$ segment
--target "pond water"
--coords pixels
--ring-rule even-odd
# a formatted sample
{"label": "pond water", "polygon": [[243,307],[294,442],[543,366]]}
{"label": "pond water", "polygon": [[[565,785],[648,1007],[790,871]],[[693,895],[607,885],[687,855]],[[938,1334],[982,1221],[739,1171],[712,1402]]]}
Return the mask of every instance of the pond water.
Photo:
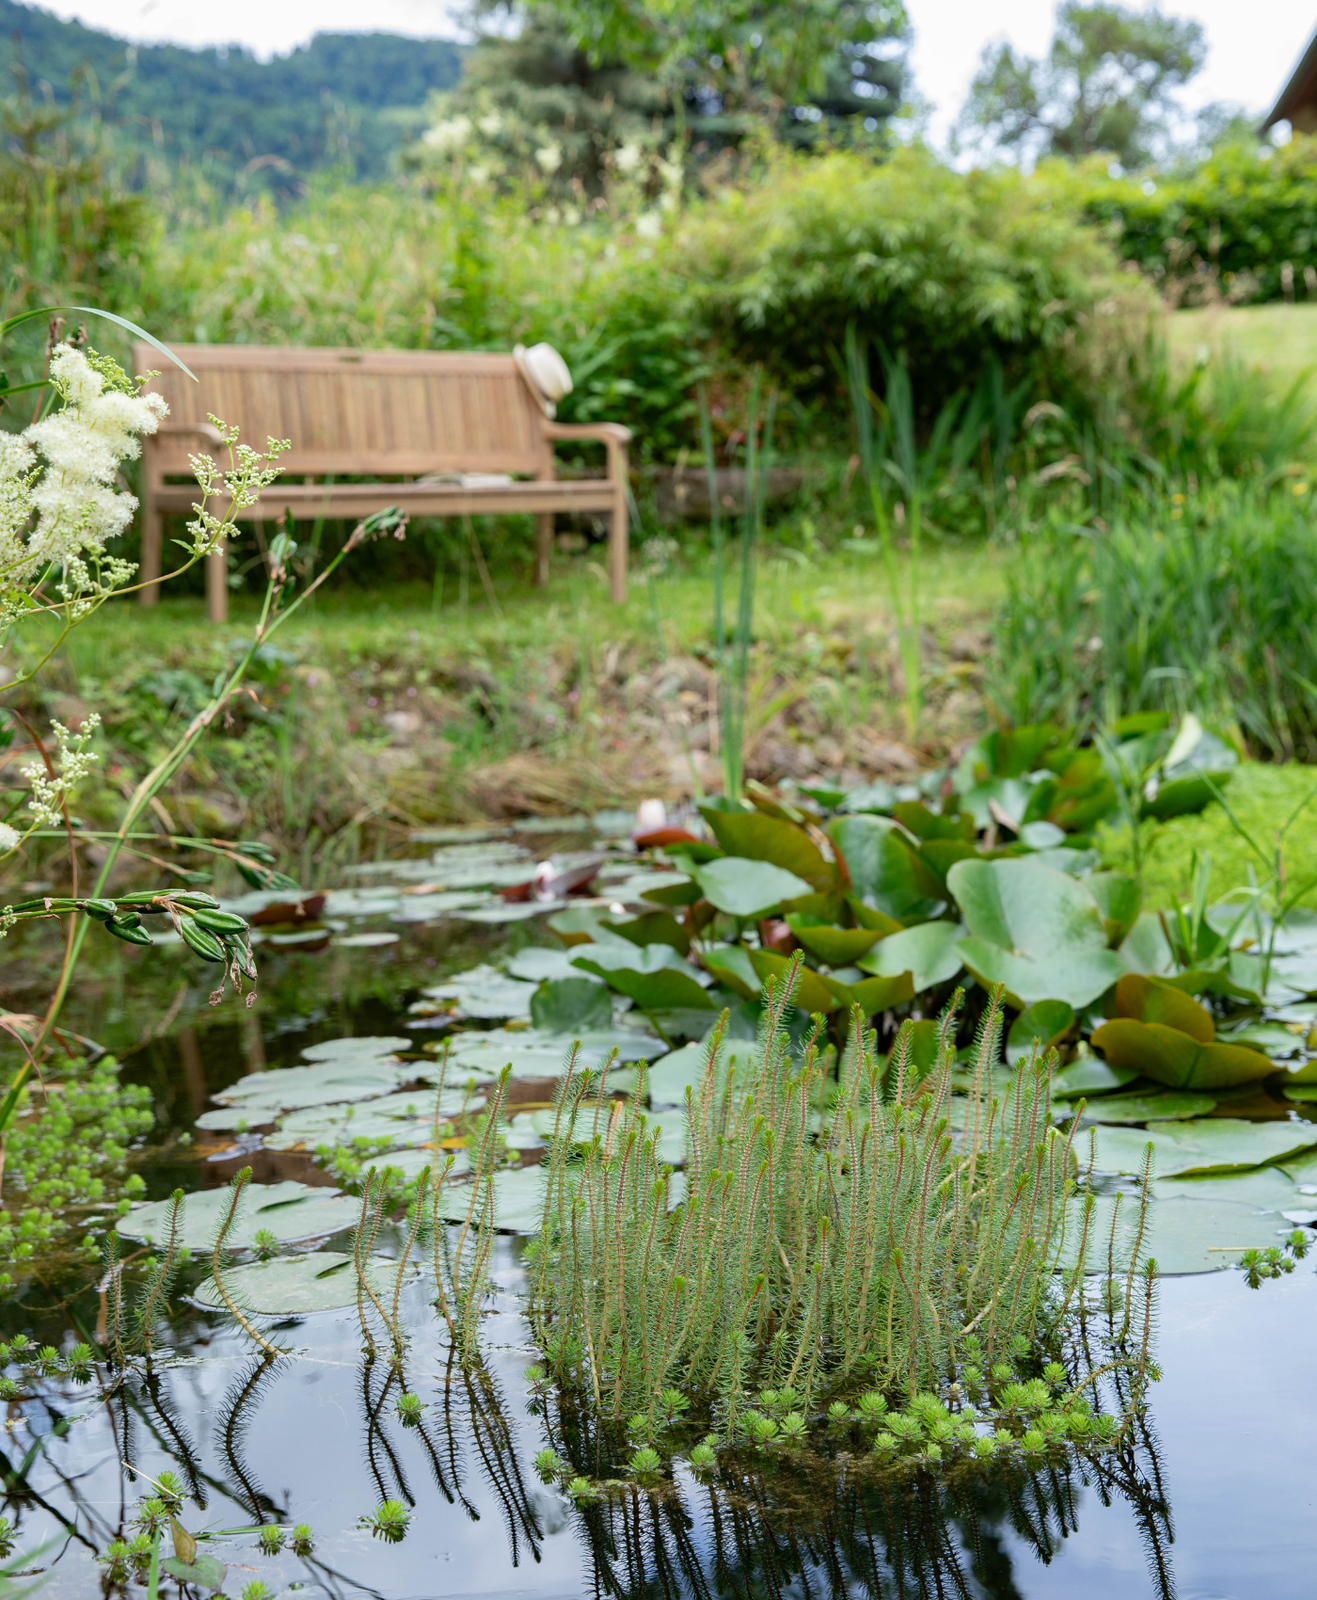
{"label": "pond water", "polygon": [[[1102,1472],[1053,1469],[943,1494],[928,1488],[883,1496],[812,1460],[714,1493],[686,1474],[668,1491],[580,1507],[538,1478],[531,1462],[548,1440],[543,1405],[523,1375],[536,1354],[520,1312],[521,1240],[502,1234],[494,1268],[497,1295],[484,1325],[485,1368],[466,1375],[452,1362],[426,1276],[404,1285],[399,1300],[410,1342],[400,1374],[383,1357],[365,1362],[355,1307],[284,1320],[273,1334],[295,1354],[265,1363],[230,1320],[197,1307],[186,1294],[203,1272],[185,1274],[154,1371],[138,1371],[104,1404],[92,1386],[51,1378],[9,1409],[2,1458],[18,1549],[42,1596],[71,1600],[104,1592],[97,1554],[123,1532],[147,1484],[167,1468],[187,1486],[181,1519],[228,1568],[225,1594],[261,1579],[272,1595],[410,1597],[766,1595],[958,1595],[1037,1600],[1179,1595],[1180,1600],[1309,1600],[1317,1486],[1310,1459],[1317,1405],[1301,1356],[1317,1318],[1317,1278],[1311,1261],[1252,1292],[1235,1269],[1163,1280],[1157,1352],[1162,1368],[1144,1431]],[[330,1183],[304,1151],[266,1148],[258,1131],[195,1125],[224,1118],[213,1097],[252,1072],[297,1065],[343,1038],[410,1037],[398,1086],[425,1075],[432,1025],[423,990],[510,949],[549,943],[534,915],[509,923],[453,920],[451,905],[414,909],[426,896],[426,874],[412,863],[362,876],[327,911],[343,944],[265,947],[262,1005],[247,1018],[155,1036],[124,1055],[127,1076],[154,1087],[160,1126],[142,1171],[150,1199],[219,1186],[249,1163],[258,1182]],[[57,1280],[36,1279],[0,1308],[0,1332],[57,1344],[104,1324],[105,1298],[86,1268]],[[309,1523],[312,1552],[262,1554],[254,1527]],[[358,1525],[384,1500],[410,1507],[406,1536],[392,1544]],[[395,1409],[404,1388],[424,1402],[423,1421],[406,1427]],[[547,1084],[527,1077],[516,1088],[524,1104],[542,1102]],[[342,1231],[301,1248],[343,1251]],[[396,1256],[404,1240],[396,1228],[376,1248]],[[96,1033],[93,1003],[70,1023]],[[489,908],[489,897],[469,896],[464,912]]]}

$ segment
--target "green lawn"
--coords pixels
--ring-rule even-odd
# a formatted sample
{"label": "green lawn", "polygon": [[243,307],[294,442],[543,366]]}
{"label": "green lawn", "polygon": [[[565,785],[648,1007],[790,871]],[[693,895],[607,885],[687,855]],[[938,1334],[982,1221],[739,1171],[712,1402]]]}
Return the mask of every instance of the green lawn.
{"label": "green lawn", "polygon": [[1167,315],[1165,323],[1171,354],[1178,364],[1201,360],[1210,355],[1228,354],[1274,375],[1280,385],[1307,373],[1317,372],[1317,304],[1278,304],[1240,307],[1207,307],[1182,310]]}

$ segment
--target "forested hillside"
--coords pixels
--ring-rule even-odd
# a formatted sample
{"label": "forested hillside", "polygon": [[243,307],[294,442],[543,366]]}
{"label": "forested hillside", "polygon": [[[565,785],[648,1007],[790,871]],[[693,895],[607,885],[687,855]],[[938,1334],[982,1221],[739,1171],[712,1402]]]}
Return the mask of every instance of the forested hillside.
{"label": "forested hillside", "polygon": [[193,164],[203,163],[214,178],[262,170],[275,185],[331,164],[363,178],[386,170],[392,153],[423,124],[423,108],[430,91],[451,87],[460,76],[462,48],[452,41],[408,38],[381,33],[320,35],[288,55],[263,62],[240,47],[196,50],[169,45],[138,45],[13,0],[0,0],[0,95],[6,100],[27,90],[36,102],[49,95],[64,103],[72,93],[92,98],[130,143],[150,146]]}

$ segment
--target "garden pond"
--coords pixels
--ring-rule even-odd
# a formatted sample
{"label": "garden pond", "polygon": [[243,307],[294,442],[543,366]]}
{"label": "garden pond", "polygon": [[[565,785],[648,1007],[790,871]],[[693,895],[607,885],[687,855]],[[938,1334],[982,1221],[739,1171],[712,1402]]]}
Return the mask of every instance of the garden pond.
{"label": "garden pond", "polygon": [[[525,1372],[538,1355],[522,1315],[523,1248],[537,1218],[536,1171],[566,1042],[577,1037],[613,1092],[632,1088],[640,1058],[654,1061],[647,1091],[674,1161],[681,1161],[680,1102],[708,1021],[686,995],[648,1013],[572,961],[581,918],[653,914],[645,889],[671,887],[675,874],[635,856],[626,815],[544,826],[415,835],[405,854],[360,868],[345,885],[290,912],[273,892],[234,903],[259,917],[262,999],[256,1011],[185,1028],[150,1029],[121,1054],[125,1080],[150,1090],[157,1124],[134,1163],[147,1189],[119,1224],[127,1281],[168,1227],[170,1193],[187,1190],[181,1243],[191,1248],[150,1365],[140,1362],[102,1398],[103,1367],[87,1382],[29,1365],[22,1398],[10,1401],[3,1455],[14,1548],[0,1592],[74,1598],[103,1593],[111,1541],[130,1538],[139,1501],[174,1473],[182,1500],[177,1514],[227,1595],[410,1596],[957,1595],[1028,1599],[1179,1595],[1184,1600],[1298,1600],[1309,1595],[1316,1484],[1307,1462],[1317,1408],[1298,1359],[1317,1314],[1317,1273],[1295,1256],[1252,1288],[1234,1263],[1317,1221],[1317,1106],[1255,1085],[1214,1098],[1106,1082],[1113,1115],[1093,1121],[1102,1202],[1131,1191],[1149,1137],[1158,1151],[1151,1250],[1163,1268],[1151,1409],[1118,1454],[885,1486],[809,1449],[712,1482],[682,1468],[671,1482],[577,1502],[537,1472],[550,1403]],[[407,1227],[387,1224],[375,1239],[377,1287],[409,1334],[402,1365],[363,1358],[361,1324],[348,1270],[363,1170],[377,1162],[413,1179],[447,1144],[460,1180],[462,1141],[443,1136],[509,1060],[505,1170],[498,1175],[499,1236],[480,1364],[454,1362],[423,1255],[398,1274]],[[0,1308],[0,1335],[58,1347],[105,1338],[116,1282],[88,1262],[31,1277]],[[231,1176],[250,1165],[254,1182],[233,1237],[244,1302],[291,1355],[267,1362],[215,1300],[205,1264]],[[1283,1055],[1313,1021],[1294,998],[1258,1016]],[[175,951],[119,952],[162,989]],[[91,1002],[68,1012],[68,1026],[104,1038]],[[150,1578],[129,1561],[118,1575],[128,1593],[146,1593]],[[440,1107],[431,1087],[445,1042],[451,1059]]]}

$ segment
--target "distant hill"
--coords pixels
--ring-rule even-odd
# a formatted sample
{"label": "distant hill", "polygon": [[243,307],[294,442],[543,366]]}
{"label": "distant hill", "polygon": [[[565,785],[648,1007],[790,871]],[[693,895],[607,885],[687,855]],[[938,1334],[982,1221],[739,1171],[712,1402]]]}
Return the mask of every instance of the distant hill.
{"label": "distant hill", "polygon": [[202,165],[216,178],[260,171],[272,188],[330,165],[346,166],[358,177],[386,171],[394,151],[423,126],[423,106],[431,91],[453,87],[462,72],[463,47],[452,41],[404,37],[382,33],[320,34],[288,55],[263,62],[240,47],[193,49],[169,45],[139,45],[14,0],[0,0],[0,98],[17,93],[23,74],[36,100],[48,94],[66,102],[75,74],[89,69],[88,86],[131,145],[155,147],[180,160]]}

